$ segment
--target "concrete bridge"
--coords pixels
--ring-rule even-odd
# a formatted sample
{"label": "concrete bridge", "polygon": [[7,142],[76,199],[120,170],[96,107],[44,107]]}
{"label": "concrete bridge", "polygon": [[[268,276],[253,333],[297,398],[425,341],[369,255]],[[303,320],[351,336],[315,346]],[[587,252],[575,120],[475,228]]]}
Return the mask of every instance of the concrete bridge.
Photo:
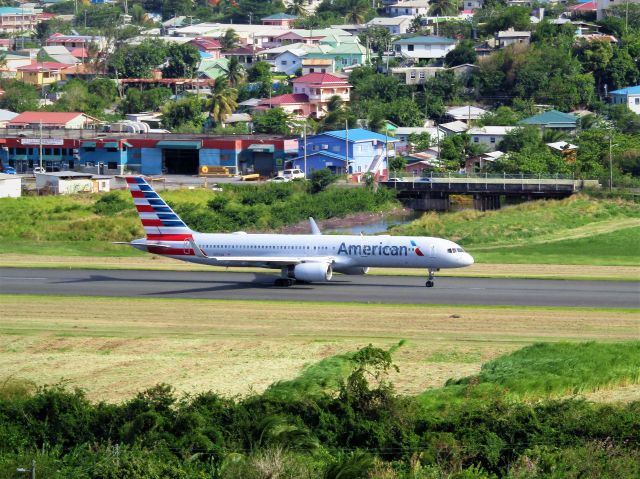
{"label": "concrete bridge", "polygon": [[511,197],[523,199],[527,201],[545,198],[565,198],[585,188],[600,188],[598,180],[577,180],[572,178],[550,177],[535,177],[530,175],[476,176],[450,175],[452,176],[434,175],[427,177],[396,177],[379,184],[397,190],[399,199],[408,207],[417,210],[428,210],[445,211],[449,209],[450,201],[450,195],[469,195],[473,197],[475,208],[481,211],[499,209],[501,204],[501,197]]}

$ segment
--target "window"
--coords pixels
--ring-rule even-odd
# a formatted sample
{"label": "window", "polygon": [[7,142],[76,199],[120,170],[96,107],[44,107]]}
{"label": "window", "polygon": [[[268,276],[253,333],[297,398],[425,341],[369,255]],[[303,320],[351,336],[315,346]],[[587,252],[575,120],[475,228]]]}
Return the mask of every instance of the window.
{"label": "window", "polygon": [[16,155],[26,155],[26,148],[16,148]]}
{"label": "window", "polygon": [[339,145],[335,145],[331,147],[331,151],[335,152],[339,152],[340,151],[340,147]]}
{"label": "window", "polygon": [[285,66],[287,65],[287,61],[286,60],[282,60],[281,63],[281,65]]}
{"label": "window", "polygon": [[108,162],[107,164],[107,168],[113,170],[117,169],[117,162]]}
{"label": "window", "polygon": [[95,147],[91,147],[85,146],[84,149],[86,152],[93,152],[95,151]]}
{"label": "window", "polygon": [[496,138],[494,137],[490,137],[490,142],[493,144],[497,143],[496,142]]}
{"label": "window", "polygon": [[635,98],[635,105],[640,105],[640,98]]}
{"label": "window", "polygon": [[409,44],[407,47],[408,51],[414,51],[414,47],[416,47],[412,44]]}
{"label": "window", "polygon": [[349,63],[349,62],[347,58],[343,58],[342,57],[341,62],[343,66],[347,66]]}
{"label": "window", "polygon": [[419,77],[421,79],[425,79],[425,72],[420,72]]}
{"label": "window", "polygon": [[476,143],[478,143],[479,142],[479,138],[476,136],[473,137],[473,142]]}
{"label": "window", "polygon": [[411,79],[415,79],[416,77],[416,72],[412,70],[410,73],[410,77]]}

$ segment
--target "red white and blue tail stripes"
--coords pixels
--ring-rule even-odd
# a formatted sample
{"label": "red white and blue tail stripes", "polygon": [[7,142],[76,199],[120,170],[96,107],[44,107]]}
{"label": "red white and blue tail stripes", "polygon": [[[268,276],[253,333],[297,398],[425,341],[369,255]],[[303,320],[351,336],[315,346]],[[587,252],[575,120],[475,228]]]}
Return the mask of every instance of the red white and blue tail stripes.
{"label": "red white and blue tail stripes", "polygon": [[148,240],[181,241],[191,237],[193,232],[153,189],[142,177],[127,177],[126,180],[128,188],[132,196]]}

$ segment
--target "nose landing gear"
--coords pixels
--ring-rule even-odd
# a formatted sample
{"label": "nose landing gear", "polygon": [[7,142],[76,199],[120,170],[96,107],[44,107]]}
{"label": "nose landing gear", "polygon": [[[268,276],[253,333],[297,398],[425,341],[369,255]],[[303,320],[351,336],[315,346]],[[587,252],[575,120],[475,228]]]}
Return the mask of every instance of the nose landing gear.
{"label": "nose landing gear", "polygon": [[429,274],[428,279],[425,284],[425,287],[430,288],[434,286],[434,272],[435,270],[431,268],[428,269]]}

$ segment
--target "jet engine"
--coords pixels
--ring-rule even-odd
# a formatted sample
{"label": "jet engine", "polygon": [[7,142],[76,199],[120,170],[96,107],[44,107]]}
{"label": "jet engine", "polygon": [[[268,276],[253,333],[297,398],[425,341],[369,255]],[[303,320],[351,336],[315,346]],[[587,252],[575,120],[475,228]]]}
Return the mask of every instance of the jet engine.
{"label": "jet engine", "polygon": [[308,282],[315,282],[330,281],[333,274],[332,266],[328,263],[302,263],[295,266],[293,271],[294,277],[298,280]]}
{"label": "jet engine", "polygon": [[357,267],[352,267],[334,268],[334,271],[337,272],[347,275],[364,275],[368,273],[369,269],[369,267]]}

